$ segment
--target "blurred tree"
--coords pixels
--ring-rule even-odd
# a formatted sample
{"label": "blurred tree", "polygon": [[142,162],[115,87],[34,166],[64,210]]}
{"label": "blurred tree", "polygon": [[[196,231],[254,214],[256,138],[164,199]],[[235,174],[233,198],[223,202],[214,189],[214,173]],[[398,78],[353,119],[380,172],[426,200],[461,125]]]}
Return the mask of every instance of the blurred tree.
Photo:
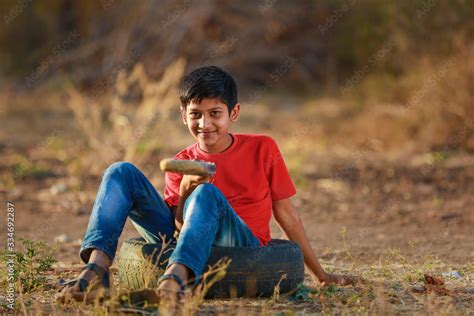
{"label": "blurred tree", "polygon": [[[112,76],[116,68],[135,50],[140,57],[133,62],[143,62],[148,73],[155,78],[161,76],[166,66],[179,57],[187,58],[189,69],[204,64],[214,63],[235,72],[240,85],[268,85],[271,75],[281,67],[288,58],[295,58],[298,62],[274,83],[272,87],[308,88],[314,91],[314,86],[337,86],[342,84],[358,70],[370,64],[370,72],[398,76],[412,69],[413,62],[424,56],[431,58],[442,58],[454,52],[453,39],[461,35],[468,40],[473,40],[474,2],[462,0],[443,1],[425,0],[382,2],[375,0],[326,0],[320,1],[302,0],[290,2],[282,1],[241,2],[223,1],[194,2],[190,0],[164,1],[86,0],[82,1],[64,0],[32,1],[5,0],[0,3],[4,19],[0,29],[0,71],[9,78],[21,81],[35,70],[72,31],[78,31],[80,37],[43,76],[54,74],[58,69],[67,73],[83,87],[91,87],[94,83]],[[387,55],[374,63],[370,61],[388,41],[395,43]]]}

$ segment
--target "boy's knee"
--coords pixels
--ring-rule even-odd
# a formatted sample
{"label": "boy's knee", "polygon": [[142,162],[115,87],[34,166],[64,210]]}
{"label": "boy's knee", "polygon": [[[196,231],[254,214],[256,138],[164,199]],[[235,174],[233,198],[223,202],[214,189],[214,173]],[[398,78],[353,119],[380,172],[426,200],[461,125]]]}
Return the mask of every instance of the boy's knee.
{"label": "boy's knee", "polygon": [[104,175],[109,175],[119,173],[119,174],[130,171],[136,169],[136,168],[132,163],[128,162],[117,162],[113,163],[105,170]]}
{"label": "boy's knee", "polygon": [[[189,208],[194,209],[194,203],[202,203],[202,199],[209,201],[213,200],[219,203],[220,193],[218,188],[212,184],[208,183],[204,183],[198,185],[191,194],[186,201],[184,207],[184,215],[186,215]],[[209,211],[209,208],[197,208],[205,211]]]}
{"label": "boy's knee", "polygon": [[199,195],[200,194],[205,194],[210,195],[208,194],[216,195],[219,191],[219,189],[214,185],[210,183],[202,183],[197,186],[193,192],[193,194]]}

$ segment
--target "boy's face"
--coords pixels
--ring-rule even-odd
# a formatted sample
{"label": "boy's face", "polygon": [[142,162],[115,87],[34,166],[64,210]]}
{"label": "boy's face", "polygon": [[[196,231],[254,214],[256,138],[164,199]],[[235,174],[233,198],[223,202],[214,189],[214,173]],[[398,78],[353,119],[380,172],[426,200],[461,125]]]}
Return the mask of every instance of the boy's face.
{"label": "boy's face", "polygon": [[228,106],[218,99],[212,98],[204,98],[199,104],[192,102],[187,105],[186,109],[181,108],[183,123],[188,126],[189,131],[197,141],[201,149],[210,153],[217,153],[225,150],[231,143],[232,139],[228,132],[230,126],[233,122],[237,121],[240,109],[240,104],[236,104],[229,115]]}

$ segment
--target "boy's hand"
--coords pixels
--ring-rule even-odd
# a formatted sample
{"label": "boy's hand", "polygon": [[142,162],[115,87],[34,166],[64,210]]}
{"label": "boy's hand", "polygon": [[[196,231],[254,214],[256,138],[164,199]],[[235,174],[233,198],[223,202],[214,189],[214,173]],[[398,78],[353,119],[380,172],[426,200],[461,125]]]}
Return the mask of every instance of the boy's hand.
{"label": "boy's hand", "polygon": [[342,286],[351,285],[355,285],[355,283],[360,281],[360,278],[350,275],[345,275],[333,274],[327,273],[325,277],[322,281],[321,283],[324,285],[334,284]]}
{"label": "boy's hand", "polygon": [[180,189],[179,194],[186,197],[190,195],[196,187],[200,184],[209,182],[212,176],[210,175],[205,176],[193,175],[188,175],[184,174],[180,184]]}
{"label": "boy's hand", "polygon": [[180,184],[179,193],[179,201],[174,215],[175,217],[175,224],[176,230],[180,231],[184,223],[183,214],[183,209],[185,201],[188,197],[198,185],[204,183],[211,182],[212,175],[207,175],[203,176],[197,175],[190,175],[184,174]]}

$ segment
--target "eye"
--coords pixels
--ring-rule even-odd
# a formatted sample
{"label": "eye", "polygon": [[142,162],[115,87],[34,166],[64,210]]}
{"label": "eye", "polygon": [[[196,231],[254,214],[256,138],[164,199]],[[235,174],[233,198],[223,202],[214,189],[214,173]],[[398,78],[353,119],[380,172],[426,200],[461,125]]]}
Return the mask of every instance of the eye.
{"label": "eye", "polygon": [[200,113],[198,112],[191,112],[190,111],[189,116],[193,118],[199,117]]}
{"label": "eye", "polygon": [[213,116],[217,116],[220,115],[221,111],[211,111],[211,115]]}

